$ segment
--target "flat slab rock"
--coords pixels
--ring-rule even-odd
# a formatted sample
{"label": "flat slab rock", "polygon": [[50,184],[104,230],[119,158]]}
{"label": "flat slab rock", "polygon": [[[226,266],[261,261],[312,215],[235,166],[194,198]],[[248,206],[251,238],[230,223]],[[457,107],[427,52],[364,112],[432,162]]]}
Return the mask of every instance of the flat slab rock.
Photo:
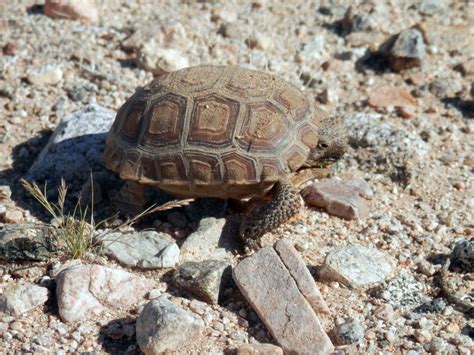
{"label": "flat slab rock", "polygon": [[251,256],[240,262],[233,270],[233,278],[244,296],[262,320],[278,344],[283,348],[284,352],[293,353],[322,354],[330,353],[333,349],[333,345],[324,330],[318,318],[318,313],[330,313],[308,269],[296,250],[288,241],[280,240],[272,247],[263,248]]}
{"label": "flat slab rock", "polygon": [[62,271],[56,278],[57,286],[56,291],[59,313],[63,321],[67,322],[71,322],[86,318],[90,313],[100,314],[107,307],[125,307],[130,306],[144,299],[145,295],[154,288],[154,281],[134,275],[123,270],[106,267],[99,265],[83,265],[81,264],[72,266]]}
{"label": "flat slab rock", "polygon": [[373,193],[366,181],[362,179],[352,179],[343,181],[336,178],[333,178],[315,182],[303,189],[302,194],[306,202],[310,205],[323,208],[330,214],[347,219],[363,219],[367,217],[369,213],[368,203],[367,200],[373,199]]}
{"label": "flat slab rock", "polygon": [[102,238],[103,253],[119,261],[122,265],[144,269],[152,269],[173,267],[179,262],[179,248],[172,238],[167,234],[154,231],[144,231],[140,232],[126,233],[115,232],[107,234]]}
{"label": "flat slab rock", "polygon": [[385,253],[372,248],[357,245],[353,245],[342,249],[332,251],[328,253],[320,273],[321,277],[328,280],[337,281],[347,286],[355,288],[359,288],[379,283],[383,281],[392,273],[395,262],[390,256]]}

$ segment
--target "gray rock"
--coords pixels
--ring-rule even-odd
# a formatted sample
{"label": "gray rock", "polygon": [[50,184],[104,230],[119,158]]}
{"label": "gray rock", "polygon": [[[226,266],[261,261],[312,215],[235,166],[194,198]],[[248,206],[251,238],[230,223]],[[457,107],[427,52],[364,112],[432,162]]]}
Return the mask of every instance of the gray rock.
{"label": "gray rock", "polygon": [[454,247],[451,256],[451,261],[455,264],[460,265],[464,269],[469,272],[474,272],[474,237],[469,240],[465,239],[457,242]]}
{"label": "gray rock", "polygon": [[381,115],[377,114],[369,114],[359,113],[346,119],[346,125],[348,129],[350,144],[357,148],[375,148],[378,150],[385,149],[389,149],[392,155],[402,155],[409,158],[414,157],[425,157],[429,150],[428,144],[421,139],[417,134],[409,131],[405,128],[385,121]]}
{"label": "gray rock", "polygon": [[236,351],[236,355],[283,355],[283,350],[279,347],[272,344],[266,343],[252,343],[239,346]]}
{"label": "gray rock", "polygon": [[154,231],[144,231],[140,232],[124,233],[118,232],[108,233],[103,236],[101,241],[103,248],[103,253],[117,260],[122,264],[129,267],[136,267],[144,269],[150,269],[174,267],[179,262],[179,248],[172,238],[167,234]]}
{"label": "gray rock", "polygon": [[395,308],[405,311],[412,309],[424,303],[428,303],[430,299],[423,295],[423,285],[415,279],[412,275],[405,272],[403,272],[395,278],[377,287],[374,291],[374,295],[382,299],[386,302],[390,304]]}
{"label": "gray rock", "polygon": [[413,176],[418,173],[418,162],[426,157],[430,148],[429,144],[422,139],[416,132],[414,127],[410,127],[411,123],[407,119],[405,126],[385,121],[380,114],[367,114],[362,113],[351,116],[345,121],[348,128],[349,143],[355,148],[354,157],[359,165],[359,169],[373,172],[379,174],[384,174],[390,178],[395,182],[407,187],[411,182]]}
{"label": "gray rock", "polygon": [[85,181],[90,176],[90,172],[100,171],[104,169],[101,159],[101,155],[103,148],[106,134],[111,126],[115,117],[115,112],[96,104],[91,104],[65,117],[55,130],[48,143],[42,151],[28,172],[27,179],[38,180],[47,180],[57,182],[63,177],[67,181]]}
{"label": "gray rock", "polygon": [[178,267],[173,276],[174,282],[180,287],[187,290],[199,299],[211,304],[218,304],[219,296],[223,279],[224,272],[230,265],[227,261],[211,260],[201,262],[186,262]]}
{"label": "gray rock", "polygon": [[373,193],[366,181],[362,179],[353,179],[342,181],[340,179],[332,178],[320,181],[316,181],[302,190],[302,194],[306,202],[310,205],[326,209],[327,213],[346,219],[362,219],[367,217],[369,212],[367,204],[367,199],[372,199]]}
{"label": "gray rock", "polygon": [[301,291],[299,286],[306,284],[314,290],[316,286],[313,279],[311,287],[309,284],[310,280],[299,280],[300,277],[307,278],[307,272],[301,276],[294,271],[300,269],[294,266],[304,263],[290,244],[283,240],[276,243],[274,247],[263,248],[251,256],[243,260],[234,268],[233,273],[234,280],[244,296],[258,315],[279,345],[283,348],[284,352],[295,353],[327,354],[333,350],[333,345],[322,327],[317,315],[317,311],[305,295],[309,289]]}
{"label": "gray rock", "polygon": [[46,227],[16,224],[12,224],[6,225],[0,230],[0,260],[5,260],[10,262],[27,261],[42,261],[47,260],[54,249],[52,242],[52,236]]}
{"label": "gray rock", "polygon": [[325,15],[332,16],[339,18],[343,16],[347,10],[347,5],[342,4],[337,1],[330,0],[330,1],[325,2],[324,5],[319,8],[319,12]]}
{"label": "gray rock", "polygon": [[365,330],[364,325],[355,319],[348,319],[343,323],[337,326],[335,331],[335,335],[339,345],[348,345],[358,343],[363,340],[365,334]]}
{"label": "gray rock", "polygon": [[311,62],[312,61],[320,60],[324,57],[326,53],[325,48],[325,38],[322,34],[317,34],[304,45],[302,49],[298,55],[305,61]]}
{"label": "gray rock", "polygon": [[450,3],[450,1],[448,0],[422,0],[418,7],[419,11],[421,14],[431,16],[437,14],[441,14],[447,10]]}
{"label": "gray rock", "polygon": [[202,320],[192,315],[174,303],[163,297],[160,297],[149,302],[144,308],[137,319],[136,328],[137,341],[141,350],[146,354],[158,354],[166,351],[173,352],[177,351],[184,346],[193,342],[201,335],[204,325]]}
{"label": "gray rock", "polygon": [[145,278],[137,276],[119,269],[114,269],[98,265],[76,265],[62,271],[58,276],[56,280],[57,284],[56,295],[58,302],[58,308],[61,319],[65,322],[71,322],[88,317],[91,313],[98,314],[102,313],[107,307],[125,307],[130,306],[143,299],[148,292],[154,288],[154,282]]}
{"label": "gray rock", "polygon": [[446,354],[451,352],[448,352],[448,347],[449,345],[447,341],[443,339],[437,337],[428,343],[424,345],[425,350],[432,354]]}
{"label": "gray rock", "polygon": [[48,289],[34,284],[13,284],[4,287],[0,296],[0,314],[2,313],[6,315],[14,316],[18,316],[43,304],[48,300]]}
{"label": "gray rock", "polygon": [[381,45],[380,52],[387,57],[388,60],[393,71],[398,72],[415,67],[419,67],[422,65],[425,54],[425,46],[423,36],[417,29],[411,28],[402,31],[397,35],[390,38],[383,44]]}
{"label": "gray rock", "polygon": [[356,245],[329,252],[326,257],[324,264],[321,269],[321,277],[328,280],[337,281],[352,288],[359,288],[375,284],[384,281],[393,271],[394,260],[388,255],[375,249]]}
{"label": "gray rock", "polygon": [[[202,261],[212,259],[222,259],[222,256],[226,257],[226,251],[222,248],[226,248],[230,244],[229,239],[237,239],[232,235],[223,229],[227,221],[223,218],[208,217],[201,220],[197,231],[189,235],[183,243],[180,250],[181,254],[180,259],[181,262],[194,261]],[[231,258],[231,253],[227,255]]]}

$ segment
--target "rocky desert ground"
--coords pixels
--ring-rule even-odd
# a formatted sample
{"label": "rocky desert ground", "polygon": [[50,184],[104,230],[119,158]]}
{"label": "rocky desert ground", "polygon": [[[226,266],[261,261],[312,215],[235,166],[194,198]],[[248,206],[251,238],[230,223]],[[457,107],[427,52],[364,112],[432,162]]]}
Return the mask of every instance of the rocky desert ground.
{"label": "rocky desert ground", "polygon": [[[0,283],[0,353],[155,353],[165,350],[177,353],[279,354],[292,349],[288,344],[298,343],[298,334],[277,334],[275,320],[256,299],[262,295],[275,305],[302,302],[309,311],[293,307],[288,319],[310,313],[313,317],[298,319],[301,329],[314,329],[314,349],[334,349],[335,353],[392,354],[469,354],[473,353],[474,176],[474,2],[461,0],[297,1],[146,1],[106,0],[36,1],[0,1]],[[21,178],[48,183],[47,195],[55,201],[61,176],[69,187],[66,209],[73,208],[81,191],[95,191],[94,210],[97,221],[111,215],[110,197],[124,182],[101,166],[100,153],[106,133],[120,105],[138,88],[162,73],[200,64],[233,65],[268,71],[299,87],[320,107],[343,118],[347,127],[349,146],[331,181],[318,181],[325,203],[305,207],[298,217],[262,239],[267,252],[278,239],[289,242],[274,246],[282,258],[304,267],[286,283],[276,268],[272,274],[281,287],[264,291],[257,273],[237,266],[252,257],[246,256],[237,234],[238,207],[219,200],[198,200],[186,206],[146,216],[135,225],[110,232],[116,242],[88,250],[78,261],[45,245],[55,222],[20,184]],[[316,308],[300,283],[305,281],[320,304]],[[119,216],[105,227],[111,228],[125,218]],[[327,207],[336,200],[340,211]],[[93,186],[88,181],[91,169],[94,173]]]}

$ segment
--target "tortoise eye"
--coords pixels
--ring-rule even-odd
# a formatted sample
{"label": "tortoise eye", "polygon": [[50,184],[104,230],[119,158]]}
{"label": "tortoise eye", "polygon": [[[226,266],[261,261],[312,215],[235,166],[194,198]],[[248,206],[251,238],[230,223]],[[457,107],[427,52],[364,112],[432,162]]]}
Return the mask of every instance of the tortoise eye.
{"label": "tortoise eye", "polygon": [[319,148],[322,149],[326,149],[330,146],[326,143],[324,142],[319,142],[318,145]]}

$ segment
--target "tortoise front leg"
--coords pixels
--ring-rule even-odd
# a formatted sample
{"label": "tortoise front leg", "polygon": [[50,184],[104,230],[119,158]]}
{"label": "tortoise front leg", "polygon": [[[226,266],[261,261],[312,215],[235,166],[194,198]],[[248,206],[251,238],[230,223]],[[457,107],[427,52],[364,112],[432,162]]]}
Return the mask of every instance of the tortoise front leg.
{"label": "tortoise front leg", "polygon": [[251,215],[243,217],[240,228],[240,236],[249,247],[253,248],[257,247],[258,239],[266,233],[276,228],[283,223],[287,221],[296,214],[302,206],[302,199],[300,196],[299,191],[294,188],[288,180],[281,180],[276,183],[272,190],[272,199],[268,201],[263,201],[252,211]]}

